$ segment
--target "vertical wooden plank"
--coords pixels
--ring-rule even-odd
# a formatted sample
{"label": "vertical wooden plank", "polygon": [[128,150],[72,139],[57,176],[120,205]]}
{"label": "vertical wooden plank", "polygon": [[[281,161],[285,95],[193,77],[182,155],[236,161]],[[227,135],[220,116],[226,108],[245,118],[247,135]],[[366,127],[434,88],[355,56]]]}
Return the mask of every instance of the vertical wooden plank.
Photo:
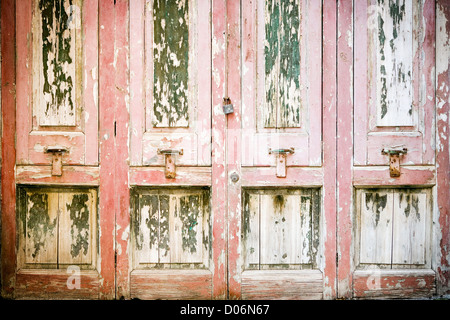
{"label": "vertical wooden plank", "polygon": [[300,249],[302,231],[299,232],[300,228],[300,197],[297,195],[290,195],[275,193],[261,195],[261,200],[260,205],[261,209],[260,242],[260,263],[265,265],[292,264],[300,262]]}
{"label": "vertical wooden plank", "polygon": [[87,192],[65,192],[63,191],[59,193],[59,232],[60,236],[58,245],[59,249],[59,263],[64,264],[92,264],[92,250],[95,249],[92,235],[95,217],[95,212],[92,211],[93,207],[93,202],[92,195]]}
{"label": "vertical wooden plank", "polygon": [[367,152],[366,153],[367,143],[367,133],[368,129],[367,122],[368,117],[367,112],[369,104],[369,91],[370,85],[368,81],[371,75],[367,72],[368,62],[368,34],[374,32],[376,29],[378,16],[377,15],[376,5],[368,5],[368,1],[357,1],[355,4],[355,20],[354,37],[355,41],[354,56],[354,63],[355,73],[354,71],[355,82],[362,85],[355,86],[354,103],[354,119],[355,117],[354,126],[354,165],[362,165],[366,164]]}
{"label": "vertical wooden plank", "polygon": [[[16,127],[16,97],[15,93],[16,89],[16,54],[15,49],[16,41],[15,37],[16,27],[16,1],[10,0],[2,0],[1,3],[1,58],[1,95],[2,129],[1,152],[2,156],[1,177],[1,191],[2,195],[1,208],[2,209],[1,220],[2,231],[1,238],[1,249],[2,297],[13,297],[14,284],[16,264],[16,217],[15,213],[16,197],[15,178],[14,171],[16,159],[15,133]],[[27,11],[20,8],[21,6],[26,8],[28,4],[26,1],[20,1],[17,5],[17,14],[19,18],[22,16],[23,26],[27,26]],[[23,34],[22,41],[26,40]],[[26,44],[23,48],[27,48]],[[21,30],[19,26],[18,31]]]}
{"label": "vertical wooden plank", "polygon": [[353,52],[353,2],[349,0],[342,0],[338,2],[337,13],[337,26],[338,30],[337,49],[337,77],[338,81],[337,94],[338,98],[337,103],[337,177],[338,181],[337,194],[337,212],[338,258],[339,260],[337,273],[338,289],[338,297],[343,298],[347,298],[351,297],[351,287],[352,279],[351,270],[352,218],[352,198],[353,190],[352,186],[353,130],[353,66],[352,62]]}
{"label": "vertical wooden plank", "polygon": [[144,31],[147,8],[145,0],[131,1],[129,10],[130,46],[130,106],[130,165],[138,165],[142,164],[142,139],[145,128],[145,96],[146,92],[145,88],[147,85],[145,77],[146,65],[144,61],[146,54],[150,54],[151,48],[146,49],[145,44]]}
{"label": "vertical wooden plank", "polygon": [[437,208],[436,208],[438,220],[436,243],[440,243],[437,249],[437,294],[448,294],[450,290],[450,204],[448,200],[450,197],[450,178],[448,174],[450,171],[450,120],[450,41],[450,2],[443,0],[438,0],[436,6],[436,73],[436,117],[437,121],[436,128],[436,165],[437,177],[436,181],[437,203]]}
{"label": "vertical wooden plank", "polygon": [[212,111],[212,148],[213,152],[212,159],[212,190],[211,203],[213,224],[212,241],[213,281],[213,298],[218,299],[223,299],[227,297],[227,265],[226,261],[227,239],[227,228],[226,224],[227,208],[227,177],[225,163],[225,157],[226,143],[225,136],[226,120],[222,110],[222,103],[224,95],[225,63],[225,22],[226,11],[225,0],[213,0],[212,5]]}
{"label": "vertical wooden plank", "polygon": [[[30,57],[32,52],[32,45],[26,36],[31,34],[32,22],[32,0],[25,0],[17,3],[16,10],[17,18],[20,18],[21,23],[17,24],[17,37],[13,33],[14,38],[9,39],[9,43],[14,43],[16,48],[17,62],[14,60],[9,61],[9,66],[16,68],[17,63],[17,69],[15,72],[17,78],[11,79],[15,81],[8,82],[11,85],[16,83],[16,88],[10,90],[11,94],[15,91],[17,102],[12,109],[22,116],[10,120],[9,124],[15,123],[17,132],[16,146],[17,152],[17,163],[24,164],[28,163],[28,135],[31,127],[32,113],[32,102],[30,98],[32,95],[32,78],[33,62]],[[2,90],[2,99],[8,99],[6,90]],[[6,47],[9,44],[5,43]]]}
{"label": "vertical wooden plank", "polygon": [[113,40],[115,37],[114,4],[113,0],[99,1],[99,93],[99,104],[100,108],[99,112],[100,162],[99,213],[100,255],[99,259],[100,281],[100,299],[111,299],[115,297],[115,248],[114,244],[116,203],[116,197],[114,185],[115,181],[115,151],[114,134],[115,86],[110,85],[115,83],[115,55],[114,51],[115,45]]}
{"label": "vertical wooden plank", "polygon": [[378,9],[377,60],[377,126],[409,126],[414,125],[413,94],[412,80],[413,76],[413,56],[412,52],[413,46],[413,36],[412,32],[413,26],[413,10],[412,1],[399,0],[399,1],[385,0],[378,1]]}
{"label": "vertical wooden plank", "polygon": [[115,0],[115,65],[116,69],[115,76],[115,124],[114,128],[115,140],[115,182],[114,187],[117,204],[115,214],[115,227],[116,269],[116,297],[119,299],[129,297],[129,242],[130,220],[130,197],[128,176],[129,168],[129,106],[130,88],[129,79],[130,75],[129,64],[130,57],[129,54],[129,0]]}
{"label": "vertical wooden plank", "polygon": [[175,261],[173,262],[186,263],[198,263],[202,262],[202,212],[200,195],[194,195],[190,195],[180,196],[179,201],[179,207],[178,214],[181,222],[181,226],[178,240],[181,245],[181,254],[180,261]]}
{"label": "vertical wooden plank", "polygon": [[[305,195],[300,195],[300,211],[298,215],[300,221],[296,221],[300,226],[299,239],[295,238],[292,240],[296,241],[299,240],[299,248],[294,251],[295,253],[300,255],[299,259],[295,259],[295,263],[308,264],[313,262],[312,252],[313,236],[314,233],[313,228],[311,201],[312,200],[311,196]],[[293,243],[293,249],[297,245]],[[293,226],[297,225],[293,221]],[[297,215],[294,210],[294,215],[298,216]],[[296,233],[294,230],[294,234]]]}
{"label": "vertical wooden plank", "polygon": [[[337,291],[336,282],[337,274],[336,261],[337,227],[336,223],[337,201],[337,187],[336,178],[337,174],[336,161],[336,135],[330,134],[322,134],[323,138],[323,171],[324,179],[322,191],[323,193],[323,206],[324,230],[323,245],[324,249],[323,268],[324,287],[323,294],[323,299],[332,299],[336,297]],[[323,118],[323,130],[329,130],[329,132],[336,132],[337,126],[336,106],[337,102],[337,86],[336,82],[337,76],[336,54],[337,38],[337,1],[323,1],[323,54],[322,58],[323,78],[322,92],[323,100],[322,110]]]}
{"label": "vertical wooden plank", "polygon": [[[157,223],[158,225],[158,244],[156,248],[158,255],[158,263],[172,263],[176,262],[173,255],[172,246],[176,238],[176,234],[174,235],[170,233],[170,226],[175,217],[178,203],[172,201],[174,197],[170,195],[160,194],[158,198],[159,202],[159,214]],[[175,204],[174,212],[174,216],[170,215],[172,204]],[[176,252],[176,248],[174,251]]]}
{"label": "vertical wooden plank", "polygon": [[160,0],[154,0],[153,5],[154,29],[154,54],[153,58],[154,70],[154,103],[153,108],[154,114],[153,125],[157,127],[187,127],[189,124],[188,107],[188,86],[189,38],[188,17],[189,9],[188,0],[179,0],[167,2]]}
{"label": "vertical wooden plank", "polygon": [[360,209],[360,219],[361,223],[360,230],[360,263],[375,264],[391,264],[392,238],[393,214],[393,191],[366,191],[361,198]]}
{"label": "vertical wooden plank", "polygon": [[36,192],[27,192],[27,205],[25,243],[26,249],[25,263],[30,264],[57,264],[58,260],[58,222],[59,204],[58,193],[54,192]]}
{"label": "vertical wooden plank", "polygon": [[393,231],[392,264],[425,264],[426,236],[427,214],[427,195],[424,193],[410,192],[407,190],[394,191],[393,206]]}
{"label": "vertical wooden plank", "polygon": [[[234,106],[234,113],[226,116],[228,125],[227,134],[227,173],[226,177],[228,190],[227,208],[228,232],[227,239],[228,245],[227,249],[228,255],[228,290],[230,299],[237,299],[241,297],[241,286],[242,258],[241,229],[242,214],[241,163],[242,116],[241,105],[242,98],[241,93],[241,79],[242,75],[241,49],[242,38],[241,25],[241,6],[244,4],[237,1],[227,1],[227,13],[226,11],[228,42],[226,55],[227,63],[227,82],[228,94]],[[238,176],[238,181],[231,178]]]}
{"label": "vertical wooden plank", "polygon": [[159,199],[158,195],[152,194],[143,194],[139,196],[139,211],[134,214],[138,214],[136,227],[139,227],[136,235],[139,239],[137,247],[138,253],[138,263],[159,263]]}
{"label": "vertical wooden plank", "polygon": [[300,126],[301,117],[300,116],[300,64],[300,5],[298,1],[282,2],[275,0],[265,2],[265,46],[264,50],[265,58],[266,93],[265,114],[265,127],[275,127],[279,128],[286,127],[296,127]]}
{"label": "vertical wooden plank", "polygon": [[98,0],[91,0],[87,1],[83,1],[81,10],[82,14],[84,41],[82,46],[83,54],[83,80],[83,113],[85,140],[85,165],[98,165],[99,159],[99,155],[98,150],[99,146],[98,133],[99,126],[98,116],[99,112],[98,101],[98,76],[99,72],[98,68],[99,46],[98,33],[99,35],[98,6]]}
{"label": "vertical wooden plank", "polygon": [[260,199],[260,195],[256,193],[246,191],[244,195],[243,213],[244,215],[243,220],[244,218],[243,224],[244,240],[243,245],[245,245],[245,264],[244,268],[255,269],[253,268],[259,269],[260,260]]}

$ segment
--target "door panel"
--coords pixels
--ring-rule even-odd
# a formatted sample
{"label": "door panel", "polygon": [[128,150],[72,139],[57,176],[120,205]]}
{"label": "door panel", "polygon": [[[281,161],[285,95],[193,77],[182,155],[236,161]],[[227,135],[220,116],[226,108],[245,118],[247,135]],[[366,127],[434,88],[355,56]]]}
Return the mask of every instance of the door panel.
{"label": "door panel", "polygon": [[210,1],[184,0],[170,1],[152,0],[130,1],[130,142],[129,181],[131,188],[131,198],[130,285],[130,297],[145,299],[172,299],[179,296],[188,299],[208,299],[212,297],[211,228],[212,223],[210,199],[211,185],[211,37],[211,5]]}
{"label": "door panel", "polygon": [[401,162],[410,165],[434,164],[434,129],[434,102],[429,88],[432,83],[433,45],[426,33],[429,32],[426,19],[422,19],[426,14],[423,1],[405,1],[395,2],[387,1],[359,1],[354,5],[357,16],[355,27],[355,84],[365,84],[355,86],[355,164],[360,165],[388,165],[388,156],[380,153],[384,149],[407,148],[407,153],[402,156]]}
{"label": "door panel", "polygon": [[[230,265],[235,274],[231,274],[230,281],[241,281],[231,289],[233,294],[250,299],[258,298],[281,299],[303,299],[323,297],[323,289],[316,286],[323,279],[321,254],[322,250],[322,208],[319,188],[323,186],[322,148],[322,4],[317,1],[268,1],[258,0],[243,4],[240,18],[243,28],[241,55],[242,59],[242,77],[241,81],[242,103],[240,114],[241,139],[231,140],[229,152],[233,155],[229,159],[240,157],[236,165],[228,164],[233,170],[230,177],[237,172],[242,173],[242,180],[229,182],[229,190],[234,193],[229,195],[230,214],[235,215],[235,201],[242,203],[240,250],[228,249],[241,256],[239,260],[230,254]],[[278,280],[292,283],[293,287],[279,286]],[[236,140],[242,144],[236,148]],[[241,192],[238,198],[234,192]],[[236,237],[235,232],[228,237]],[[312,185],[317,189],[309,189]]]}
{"label": "door panel", "polygon": [[321,96],[321,23],[320,3],[309,1],[293,1],[288,5],[282,1],[254,1],[251,5],[243,6],[243,17],[250,29],[242,44],[244,53],[242,83],[249,95],[243,95],[242,116],[242,166],[274,166],[276,157],[269,150],[294,148],[294,153],[288,156],[286,162],[287,166],[321,166],[320,134],[321,120],[321,105],[319,97]]}
{"label": "door panel", "polygon": [[[435,2],[426,0],[414,1],[368,1],[356,1],[353,8],[354,20],[354,83],[353,126],[353,193],[348,195],[347,200],[354,196],[355,211],[349,212],[353,217],[353,242],[343,234],[339,234],[341,245],[354,250],[353,265],[345,265],[349,273],[353,279],[352,290],[341,286],[342,296],[350,296],[358,298],[388,296],[409,297],[432,296],[436,289],[431,279],[436,276],[436,261],[433,254],[435,244],[432,227],[435,211],[433,204],[433,187],[436,183],[435,152],[435,87],[434,83],[435,63]],[[418,281],[423,282],[420,288],[413,286]],[[390,292],[393,287],[398,288],[397,292]],[[407,152],[398,154],[399,149]],[[347,273],[341,269],[340,274]]]}
{"label": "door panel", "polygon": [[183,151],[176,158],[176,165],[207,166],[211,164],[211,149],[210,145],[211,127],[211,92],[209,75],[211,71],[210,44],[211,33],[209,11],[209,5],[185,0],[165,2],[156,0],[130,2],[131,18],[131,77],[131,153],[131,165],[136,166],[164,166],[164,156],[159,154],[157,150],[172,149]]}
{"label": "door panel", "polygon": [[24,26],[31,38],[26,46],[18,48],[18,59],[27,63],[17,65],[24,77],[18,88],[19,93],[29,97],[26,104],[18,104],[18,112],[21,116],[18,119],[17,164],[44,165],[52,164],[52,157],[47,148],[57,146],[66,150],[62,157],[62,163],[70,165],[98,165],[98,148],[97,141],[98,123],[97,92],[98,70],[97,9],[93,9],[89,2],[67,0],[51,2],[27,0],[23,5],[23,13],[30,20],[23,20]]}

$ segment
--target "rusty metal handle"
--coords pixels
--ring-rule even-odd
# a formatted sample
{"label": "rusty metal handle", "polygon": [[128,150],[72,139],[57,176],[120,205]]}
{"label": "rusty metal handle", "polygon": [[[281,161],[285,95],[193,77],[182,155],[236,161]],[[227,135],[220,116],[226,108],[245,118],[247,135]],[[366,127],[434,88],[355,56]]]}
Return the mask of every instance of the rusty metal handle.
{"label": "rusty metal handle", "polygon": [[271,150],[273,149],[269,148],[269,154],[285,154],[289,153],[293,154],[295,152],[294,148],[284,149],[277,149]]}
{"label": "rusty metal handle", "polygon": [[49,147],[45,147],[45,152],[48,153],[57,153],[68,152],[68,149],[66,147],[60,146],[47,146]]}
{"label": "rusty metal handle", "polygon": [[176,154],[183,155],[183,149],[158,149],[157,152],[159,154]]}
{"label": "rusty metal handle", "polygon": [[402,155],[407,153],[407,148],[403,148],[401,149],[382,149],[381,152],[384,155]]}

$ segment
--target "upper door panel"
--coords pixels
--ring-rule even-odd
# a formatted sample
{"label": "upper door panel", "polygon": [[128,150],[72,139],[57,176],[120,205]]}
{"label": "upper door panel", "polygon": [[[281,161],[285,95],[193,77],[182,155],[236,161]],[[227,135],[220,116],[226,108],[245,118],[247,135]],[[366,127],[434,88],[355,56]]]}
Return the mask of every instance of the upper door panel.
{"label": "upper door panel", "polygon": [[159,154],[157,150],[168,149],[182,151],[177,160],[177,165],[210,165],[211,161],[211,86],[211,42],[210,5],[200,5],[195,1],[180,0],[172,1],[150,0],[151,1],[130,1],[130,55],[131,125],[131,165],[151,165],[160,166],[164,165],[164,156]]}
{"label": "upper door panel", "polygon": [[28,32],[18,34],[17,56],[19,78],[17,82],[17,91],[18,99],[17,108],[19,116],[17,123],[17,164],[50,164],[53,158],[46,152],[46,148],[57,146],[66,150],[63,156],[64,164],[93,165],[98,164],[98,102],[98,9],[90,1],[74,0],[47,1],[27,0],[21,1],[18,11],[21,16],[22,27]]}
{"label": "upper door panel", "polygon": [[370,0],[355,2],[355,85],[355,165],[388,165],[388,157],[380,152],[383,149],[407,148],[407,154],[403,155],[402,164],[434,164],[434,79],[433,12],[424,1],[412,1]]}
{"label": "upper door panel", "polygon": [[242,114],[243,142],[242,165],[247,166],[269,166],[275,164],[275,155],[269,154],[269,150],[294,148],[294,153],[287,157],[287,166],[321,166],[321,156],[321,4],[317,1],[281,1],[277,0],[265,1],[255,1],[250,5],[243,6],[243,20],[246,25],[242,41],[243,50],[243,70],[242,75],[243,91]]}

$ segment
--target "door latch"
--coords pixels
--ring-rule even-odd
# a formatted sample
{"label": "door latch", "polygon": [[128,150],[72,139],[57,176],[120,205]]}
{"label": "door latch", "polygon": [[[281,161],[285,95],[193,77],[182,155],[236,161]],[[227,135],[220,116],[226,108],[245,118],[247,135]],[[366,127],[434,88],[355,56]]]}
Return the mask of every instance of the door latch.
{"label": "door latch", "polygon": [[176,149],[158,149],[157,152],[160,155],[164,155],[165,159],[165,177],[168,179],[175,179],[176,175],[176,166],[175,155],[183,155],[183,149],[178,150]]}
{"label": "door latch", "polygon": [[407,152],[407,148],[397,149],[399,148],[395,148],[391,149],[382,149],[381,153],[384,155],[389,155],[390,176],[391,177],[400,177],[400,156],[406,154]]}
{"label": "door latch", "polygon": [[51,153],[52,155],[52,168],[51,172],[52,176],[61,176],[62,174],[62,155],[64,152],[68,152],[68,149],[64,147],[60,146],[49,146],[45,148],[45,152],[47,153]]}
{"label": "door latch", "polygon": [[286,158],[288,154],[293,154],[294,152],[294,148],[284,149],[277,149],[271,150],[273,149],[269,148],[269,154],[276,154],[276,176],[279,178],[285,178],[286,176]]}

